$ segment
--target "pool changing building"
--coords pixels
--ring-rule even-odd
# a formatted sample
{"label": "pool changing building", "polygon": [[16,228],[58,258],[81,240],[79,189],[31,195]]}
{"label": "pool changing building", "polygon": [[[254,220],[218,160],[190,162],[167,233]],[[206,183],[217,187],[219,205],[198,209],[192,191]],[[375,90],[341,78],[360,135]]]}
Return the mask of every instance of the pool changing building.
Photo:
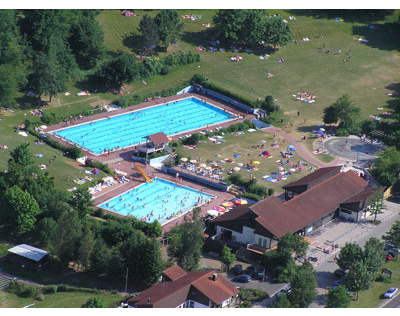
{"label": "pool changing building", "polygon": [[369,188],[368,183],[352,171],[341,172],[341,166],[322,168],[302,178],[285,186],[285,201],[283,202],[275,196],[271,196],[252,205],[240,206],[215,219],[210,223],[215,225],[217,234],[215,238],[232,242],[237,242],[247,244],[247,250],[261,254],[275,246],[280,238],[289,232],[296,233],[307,236],[317,228],[325,224],[337,216],[357,222],[369,214],[369,203],[375,192],[379,191],[379,188]]}

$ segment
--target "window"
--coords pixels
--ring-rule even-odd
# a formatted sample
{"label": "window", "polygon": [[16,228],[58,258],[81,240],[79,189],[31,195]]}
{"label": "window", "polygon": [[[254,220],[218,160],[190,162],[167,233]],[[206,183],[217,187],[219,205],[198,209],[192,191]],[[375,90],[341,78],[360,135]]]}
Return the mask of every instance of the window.
{"label": "window", "polygon": [[346,210],[342,208],[341,207],[341,212],[351,215],[353,213],[350,211]]}
{"label": "window", "polygon": [[190,301],[190,305],[189,303],[190,308],[194,308],[194,302],[192,301]]}
{"label": "window", "polygon": [[265,240],[264,238],[263,241],[262,247],[266,248],[267,242],[266,238]]}
{"label": "window", "polygon": [[262,242],[263,240],[260,236],[258,239],[258,245],[261,246],[262,246]]}

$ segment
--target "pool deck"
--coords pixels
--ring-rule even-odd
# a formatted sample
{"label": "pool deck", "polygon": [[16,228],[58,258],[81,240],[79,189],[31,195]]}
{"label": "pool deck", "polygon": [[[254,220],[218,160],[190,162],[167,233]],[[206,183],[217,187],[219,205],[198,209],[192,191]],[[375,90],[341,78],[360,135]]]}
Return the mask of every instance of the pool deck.
{"label": "pool deck", "polygon": [[[70,143],[55,136],[51,132],[56,130],[74,126],[122,114],[151,107],[155,105],[159,105],[181,99],[192,97],[198,98],[218,107],[226,110],[238,116],[238,118],[227,122],[218,123],[209,127],[209,130],[213,130],[217,127],[221,128],[226,127],[234,123],[240,122],[246,119],[251,119],[255,117],[254,115],[245,113],[244,111],[232,105],[215,98],[194,92],[192,93],[187,93],[153,100],[124,108],[110,112],[105,112],[85,117],[71,121],[70,125],[68,126],[63,122],[48,127],[45,132],[46,136],[51,138],[59,142],[68,147],[72,145]],[[107,153],[96,155],[82,148],[82,153],[89,158],[103,162],[112,161],[123,157],[129,150],[132,154],[137,145],[132,146],[114,151],[109,154]],[[172,136],[173,141],[179,139],[179,137],[201,131],[206,129],[203,127],[198,129],[185,132]]]}
{"label": "pool deck", "polygon": [[[98,205],[145,182],[144,178],[137,172],[132,170],[133,163],[131,156],[135,151],[135,146],[122,149],[109,153],[97,155],[82,149],[83,154],[90,159],[108,163],[111,170],[118,169],[127,172],[130,181],[126,183],[115,185],[93,195],[94,204]],[[226,122],[222,122],[209,127],[208,130],[215,130],[216,127],[222,128],[241,121],[254,118],[254,115],[246,113],[242,110],[230,104],[210,96],[193,92],[149,101],[110,112],[106,112],[93,115],[74,120],[68,127],[86,123],[108,117],[122,114],[136,110],[139,110],[177,100],[191,97],[195,97],[237,115],[237,119]],[[180,184],[215,196],[215,198],[207,204],[201,206],[201,215],[205,216],[208,210],[212,209],[227,200],[230,200],[235,196],[229,193],[218,191],[206,186],[186,180],[179,180]],[[158,177],[172,182],[176,182],[175,176],[166,174],[150,166],[145,166],[139,163],[146,174],[152,177]],[[49,132],[67,127],[65,122],[57,124],[48,127],[45,133],[47,136],[61,143],[66,146],[71,146],[71,144],[56,137]],[[163,225],[163,233],[165,234],[177,225],[184,221],[184,215],[183,215]],[[182,136],[205,130],[205,127],[194,130],[185,132],[172,136],[173,142]],[[105,213],[119,214],[105,210]],[[124,217],[122,214],[118,216]]]}
{"label": "pool deck", "polygon": [[[146,183],[143,177],[135,171],[132,170],[133,161],[129,161],[123,160],[119,162],[111,163],[110,167],[112,170],[117,169],[127,172],[130,179],[130,181],[126,183],[110,187],[93,195],[94,199],[94,204],[98,205],[141,184]],[[207,204],[201,206],[201,216],[205,216],[208,210],[212,209],[227,200],[230,200],[235,196],[229,193],[218,191],[194,182],[184,180],[180,180],[179,184],[198,190],[198,191],[203,190],[203,192],[215,196],[215,198]],[[145,173],[151,177],[158,177],[176,183],[175,176],[166,174],[150,166],[145,167],[144,164],[140,164]],[[164,234],[171,230],[175,226],[183,222],[184,214],[174,220],[172,220],[163,226],[163,232]],[[105,213],[110,213],[115,215],[119,214],[105,210]]]}

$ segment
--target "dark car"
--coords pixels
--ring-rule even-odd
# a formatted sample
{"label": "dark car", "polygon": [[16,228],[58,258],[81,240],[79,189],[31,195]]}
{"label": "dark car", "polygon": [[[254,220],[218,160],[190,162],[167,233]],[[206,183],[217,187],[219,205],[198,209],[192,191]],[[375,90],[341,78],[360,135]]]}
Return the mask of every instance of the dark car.
{"label": "dark car", "polygon": [[258,278],[256,279],[263,280],[265,275],[265,271],[264,269],[260,269],[256,271],[255,276],[256,277]]}
{"label": "dark car", "polygon": [[253,277],[255,276],[255,272],[256,270],[254,266],[249,266],[249,268],[248,266],[244,272],[244,274],[245,274],[249,275]]}
{"label": "dark car", "polygon": [[233,269],[234,273],[237,275],[238,275],[242,274],[243,270],[243,266],[241,265],[235,265]]}
{"label": "dark car", "polygon": [[274,295],[279,296],[282,294],[289,294],[291,291],[291,287],[290,285],[286,285],[286,286],[282,288],[279,292]]}
{"label": "dark car", "polygon": [[335,276],[339,278],[341,278],[345,276],[346,274],[346,272],[345,271],[341,269],[338,269],[334,271]]}
{"label": "dark car", "polygon": [[231,280],[234,282],[243,283],[247,283],[251,281],[251,276],[249,275],[243,274],[238,276]]}

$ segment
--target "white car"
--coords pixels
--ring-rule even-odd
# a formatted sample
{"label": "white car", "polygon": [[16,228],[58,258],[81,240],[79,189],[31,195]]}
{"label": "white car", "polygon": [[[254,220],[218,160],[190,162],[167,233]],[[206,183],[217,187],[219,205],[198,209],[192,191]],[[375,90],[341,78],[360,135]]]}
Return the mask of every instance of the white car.
{"label": "white car", "polygon": [[387,292],[385,294],[384,292],[384,297],[387,298],[391,298],[395,296],[399,291],[399,289],[397,288],[389,288]]}

